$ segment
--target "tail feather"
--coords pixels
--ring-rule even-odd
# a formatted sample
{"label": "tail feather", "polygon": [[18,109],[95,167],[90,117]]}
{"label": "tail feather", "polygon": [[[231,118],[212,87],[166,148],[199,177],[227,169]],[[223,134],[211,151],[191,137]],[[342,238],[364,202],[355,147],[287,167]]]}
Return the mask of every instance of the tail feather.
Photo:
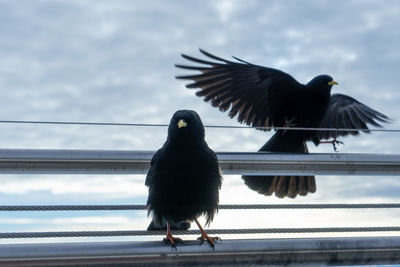
{"label": "tail feather", "polygon": [[[272,193],[276,191],[276,189],[278,181],[278,177],[276,176],[274,177],[272,178],[274,179],[265,179],[265,183],[264,187],[266,190],[268,196],[271,195],[272,195]],[[267,182],[271,181],[270,182],[270,183]]]}
{"label": "tail feather", "polygon": [[296,180],[298,188],[298,193],[300,196],[304,196],[307,195],[308,191],[307,193],[307,184],[306,179],[305,179],[301,177],[296,177]]}
{"label": "tail feather", "polygon": [[[313,193],[316,192],[316,184],[314,176],[252,176],[244,175],[242,178],[247,186],[251,189],[267,196],[271,196],[274,192],[276,197],[282,198],[287,197],[294,198],[298,195],[305,196],[309,193]],[[304,140],[299,139],[294,135],[278,131],[259,151],[295,153],[308,153],[308,150]]]}
{"label": "tail feather", "polygon": [[278,179],[278,181],[275,190],[275,195],[280,198],[286,196],[286,189],[288,189],[287,185],[287,181],[289,181],[290,177],[286,177],[289,179],[285,179],[287,178],[283,176],[279,176]]}
{"label": "tail feather", "polygon": [[308,192],[313,193],[317,192],[316,191],[316,186],[315,177],[313,176],[308,176]]}
{"label": "tail feather", "polygon": [[288,187],[287,194],[288,197],[292,198],[296,197],[298,191],[298,187],[296,181],[297,180],[299,180],[295,178],[297,177],[291,176],[290,178]]}

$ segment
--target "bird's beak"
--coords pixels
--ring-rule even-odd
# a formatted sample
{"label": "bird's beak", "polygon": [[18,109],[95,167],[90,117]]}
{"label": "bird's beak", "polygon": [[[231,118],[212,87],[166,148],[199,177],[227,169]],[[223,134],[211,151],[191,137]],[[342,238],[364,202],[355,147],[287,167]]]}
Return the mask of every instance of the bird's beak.
{"label": "bird's beak", "polygon": [[337,82],[333,80],[329,82],[328,85],[338,85],[338,82]]}
{"label": "bird's beak", "polygon": [[180,120],[179,120],[178,124],[178,128],[186,127],[187,125],[186,121],[182,119]]}

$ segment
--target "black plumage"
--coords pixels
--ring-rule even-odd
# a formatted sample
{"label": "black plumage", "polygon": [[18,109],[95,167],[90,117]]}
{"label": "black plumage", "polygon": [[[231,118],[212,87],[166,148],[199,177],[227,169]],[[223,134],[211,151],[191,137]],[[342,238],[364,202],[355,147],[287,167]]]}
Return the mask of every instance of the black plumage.
{"label": "black plumage", "polygon": [[[193,80],[193,83],[186,85],[187,88],[200,88],[196,95],[202,97],[213,106],[218,108],[222,111],[228,111],[231,118],[236,116],[239,122],[263,130],[267,127],[283,127],[338,128],[360,129],[364,132],[369,132],[367,124],[380,127],[379,122],[387,122],[388,118],[383,114],[359,102],[353,98],[342,94],[331,94],[331,87],[337,83],[328,75],[319,75],[306,84],[302,84],[285,72],[275,69],[252,64],[234,57],[238,61],[230,61],[213,55],[200,49],[201,53],[208,57],[211,61],[196,58],[182,54],[183,58],[202,65],[198,66],[189,66],[177,64],[176,67],[188,70],[200,71],[201,74],[177,76],[178,79]],[[334,143],[337,142],[336,137],[350,134],[357,135],[360,131],[353,131],[309,130],[305,131],[295,130],[278,130],[260,150],[261,151],[299,153],[308,153],[306,142],[312,140],[316,146],[324,139],[334,138]],[[270,195],[274,192],[279,197],[303,195],[316,190],[314,176],[243,176],[244,181],[250,188],[263,194]]]}
{"label": "black plumage", "polygon": [[167,234],[166,241],[169,241],[175,248],[175,241],[170,232],[171,225],[179,225],[186,222],[195,221],[198,225],[202,233],[201,241],[206,240],[214,247],[214,238],[208,237],[203,230],[197,220],[198,216],[205,215],[206,219],[206,226],[210,224],[217,210],[219,199],[219,191],[222,181],[218,161],[216,155],[208,146],[205,140],[205,132],[201,119],[195,111],[187,110],[178,110],[173,116],[170,122],[168,130],[168,137],[162,148],[155,153],[151,161],[151,166],[147,175],[145,184],[149,187],[149,193],[147,203],[149,213],[153,213],[153,221],[149,227],[151,229],[162,227],[164,219],[167,223]]}

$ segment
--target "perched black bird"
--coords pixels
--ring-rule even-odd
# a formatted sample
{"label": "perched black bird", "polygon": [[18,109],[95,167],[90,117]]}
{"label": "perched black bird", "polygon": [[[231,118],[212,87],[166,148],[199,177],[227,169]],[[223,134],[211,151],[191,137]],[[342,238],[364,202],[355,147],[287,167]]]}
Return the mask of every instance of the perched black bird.
{"label": "perched black bird", "polygon": [[148,211],[153,213],[153,220],[148,229],[157,229],[167,222],[167,235],[164,240],[171,243],[174,248],[177,238],[173,237],[170,231],[172,225],[176,226],[186,222],[195,221],[202,234],[200,238],[202,243],[205,239],[214,249],[214,240],[220,240],[216,237],[209,237],[196,219],[202,215],[206,215],[206,226],[209,225],[217,211],[219,199],[219,190],[221,186],[222,179],[216,154],[209,148],[204,138],[205,134],[204,127],[199,116],[195,111],[187,110],[178,110],[173,116],[169,124],[167,141],[153,156],[150,169],[147,175],[145,184],[149,187],[149,194],[147,202]]}
{"label": "perched black bird", "polygon": [[[306,84],[301,84],[288,74],[276,69],[255,65],[234,57],[238,62],[230,61],[213,55],[200,49],[200,52],[213,61],[204,60],[181,54],[185,59],[203,65],[197,66],[175,65],[175,67],[202,72],[201,74],[177,76],[177,79],[193,80],[193,83],[186,85],[187,88],[201,88],[196,94],[222,111],[228,111],[231,118],[237,116],[238,121],[262,130],[269,130],[264,127],[284,127],[335,128],[360,129],[364,132],[369,132],[367,124],[375,126],[380,126],[378,122],[387,122],[388,118],[381,113],[359,102],[353,98],[342,94],[331,94],[331,88],[338,83],[327,75],[320,75],[314,78]],[[331,141],[335,146],[337,136],[357,135],[360,131],[310,130],[305,131],[295,130],[278,130],[259,151],[302,153],[308,153],[306,142],[312,140],[316,146],[324,139],[335,138]],[[305,195],[316,191],[315,176],[243,176],[245,183],[252,189],[266,195],[270,195],[274,192],[279,197],[287,196],[293,198],[298,195]]]}

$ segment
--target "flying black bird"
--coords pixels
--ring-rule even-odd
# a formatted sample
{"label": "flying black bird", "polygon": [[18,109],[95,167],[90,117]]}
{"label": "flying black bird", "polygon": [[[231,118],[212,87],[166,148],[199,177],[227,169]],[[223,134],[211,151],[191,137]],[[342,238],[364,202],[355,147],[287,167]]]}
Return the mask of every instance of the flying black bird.
{"label": "flying black bird", "polygon": [[[200,71],[201,74],[179,76],[175,78],[195,81],[185,86],[189,88],[200,88],[196,95],[202,97],[213,106],[219,108],[222,112],[228,111],[231,118],[237,116],[238,122],[263,130],[268,130],[272,127],[284,127],[335,128],[360,129],[364,132],[369,132],[367,124],[375,126],[380,126],[378,122],[385,122],[389,120],[385,115],[361,103],[352,97],[341,94],[331,94],[332,85],[339,84],[328,75],[318,75],[306,84],[301,84],[290,75],[280,70],[256,65],[234,57],[238,61],[230,61],[213,55],[200,49],[201,53],[208,57],[211,61],[196,58],[182,54],[182,57],[192,62],[202,64],[198,66],[190,66],[175,64],[176,67],[189,70]],[[298,153],[308,153],[306,142],[312,140],[316,146],[324,139],[335,138],[331,141],[335,146],[337,136],[357,135],[360,131],[336,130],[301,131],[297,130],[278,130],[259,151]],[[316,191],[315,176],[242,176],[246,184],[252,189],[266,195],[271,195],[274,191],[276,196],[281,197],[287,196],[293,198],[298,195],[305,195]]]}
{"label": "flying black bird", "polygon": [[149,228],[152,229],[152,224],[157,228],[163,225],[163,220],[167,221],[167,234],[164,241],[169,242],[176,248],[175,243],[178,239],[173,237],[170,230],[172,225],[178,225],[184,222],[195,221],[202,233],[200,238],[201,243],[206,240],[214,249],[214,240],[220,240],[216,237],[209,237],[205,232],[197,220],[200,215],[206,215],[206,226],[210,224],[217,210],[219,199],[219,190],[221,186],[222,179],[216,154],[209,148],[204,138],[205,134],[204,127],[199,116],[195,111],[187,110],[178,110],[173,116],[170,122],[168,130],[168,137],[162,148],[155,153],[151,161],[151,165],[147,175],[145,183],[149,188],[149,194],[147,202],[148,212],[153,214],[153,221]]}

